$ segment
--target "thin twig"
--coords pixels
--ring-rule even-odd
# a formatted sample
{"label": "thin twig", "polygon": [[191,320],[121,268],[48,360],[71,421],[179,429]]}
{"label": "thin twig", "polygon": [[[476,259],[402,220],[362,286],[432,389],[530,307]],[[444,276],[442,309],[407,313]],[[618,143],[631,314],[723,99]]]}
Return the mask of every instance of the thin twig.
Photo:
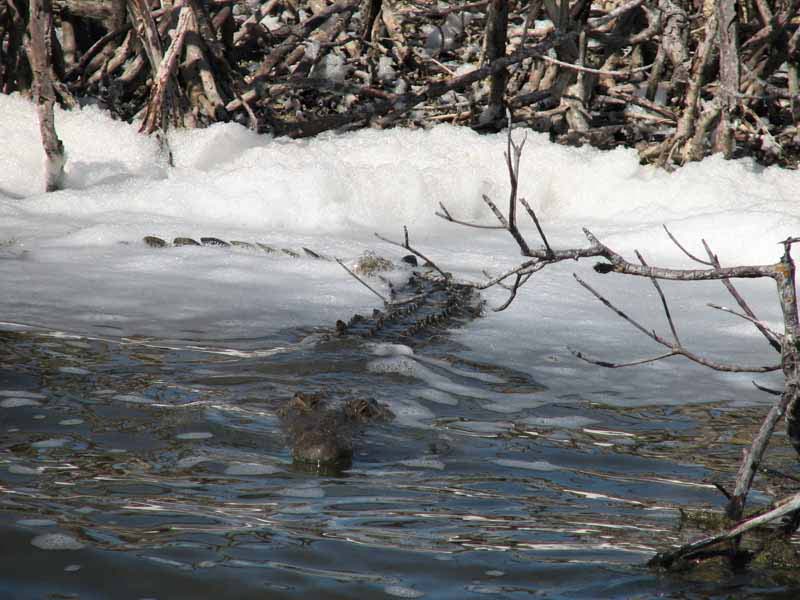
{"label": "thin twig", "polygon": [[500,285],[504,280],[514,275],[521,274],[532,273],[540,270],[545,267],[548,263],[537,260],[531,260],[523,263],[512,269],[485,282],[473,285],[475,288],[481,290],[487,289],[496,285]]}
{"label": "thin twig", "polygon": [[[723,278],[722,283],[746,315],[748,315],[755,326],[766,339],[769,344],[778,352],[782,352],[782,337],[771,330],[761,323],[744,299],[729,279]],[[707,242],[703,239],[701,241],[712,264],[715,268],[721,268],[721,264],[716,254],[712,251]]]}
{"label": "thin twig", "polygon": [[439,205],[441,209],[441,212],[437,211],[433,214],[447,221],[464,226],[482,229],[505,230],[506,228],[500,225],[487,225],[469,222],[460,220],[453,217],[444,204],[440,202]]}
{"label": "thin twig", "polygon": [[509,230],[509,226],[508,222],[505,217],[500,211],[491,199],[485,194],[483,194],[482,197],[484,201],[489,207],[503,226],[503,229]]}
{"label": "thin twig", "polygon": [[576,274],[573,273],[573,276],[580,285],[586,289],[598,299],[602,303],[607,307],[636,328],[646,336],[667,347],[677,351],[677,347],[658,335],[653,331],[649,330],[639,323],[616,306],[598,292]]}
{"label": "thin twig", "polygon": [[580,285],[586,289],[611,310],[628,322],[651,339],[664,346],[671,349],[673,354],[683,356],[692,361],[718,371],[731,372],[768,372],[780,370],[781,364],[753,367],[718,363],[702,357],[688,350],[677,342],[673,344],[669,342],[655,332],[647,329],[612,303],[574,273],[573,276]]}
{"label": "thin twig", "polygon": [[629,77],[633,73],[650,70],[653,65],[652,63],[648,65],[631,69],[627,71],[608,71],[586,67],[566,62],[556,59],[544,54],[535,54],[533,57],[568,69],[577,71],[600,75],[613,78],[624,78]]}
{"label": "thin twig", "polygon": [[409,240],[408,230],[406,226],[403,227],[404,233],[404,243],[397,242],[384,237],[377,233],[373,234],[379,239],[387,243],[403,248],[407,250],[421,259],[428,265],[438,272],[445,280],[449,280],[452,278],[450,274],[439,268],[436,264],[423,254],[410,245]]}
{"label": "thin twig", "polygon": [[[680,346],[681,344],[679,337],[670,312],[666,298],[659,283],[655,278],[651,277],[650,280],[658,293],[660,297],[664,311],[666,316],[676,344]],[[642,255],[640,254],[638,250],[635,250],[635,254],[643,266],[648,266]]]}
{"label": "thin twig", "polygon": [[717,482],[714,482],[713,484],[715,488],[721,492],[724,495],[727,500],[731,500],[732,496],[730,492],[721,484]]}
{"label": "thin twig", "polygon": [[632,366],[636,366],[653,362],[678,355],[678,352],[669,352],[662,355],[647,358],[624,363],[615,363],[592,358],[579,351],[569,348],[571,353],[578,358],[586,362],[607,368],[622,368]]}
{"label": "thin twig", "polygon": [[777,396],[780,396],[784,393],[780,390],[776,390],[762,386],[754,381],[750,382],[759,390],[769,394]]}
{"label": "thin twig", "polygon": [[384,305],[389,305],[389,300],[373,288],[349,268],[345,265],[341,259],[335,257],[335,261],[344,269],[355,279],[383,301]]}
{"label": "thin twig", "polygon": [[701,264],[709,266],[714,266],[713,263],[699,258],[688,251],[675,237],[669,230],[666,225],[661,225],[670,239],[684,254],[692,260]]}
{"label": "thin twig", "polygon": [[[512,289],[512,287],[501,282],[497,282],[495,285],[510,292]],[[493,275],[487,270],[483,268],[482,272],[484,276],[488,279],[492,279]]]}
{"label": "thin twig", "polygon": [[528,279],[536,272],[531,270],[524,273],[518,273],[516,277],[514,285],[509,288],[508,286],[502,286],[506,289],[509,289],[510,293],[509,298],[501,305],[491,310],[494,312],[501,312],[508,308],[515,298],[519,289],[527,283]]}
{"label": "thin twig", "polygon": [[530,217],[533,221],[547,251],[550,256],[554,255],[553,251],[548,241],[537,217],[537,216],[524,197],[520,197],[519,200],[526,209]]}
{"label": "thin twig", "polygon": [[738,312],[729,308],[712,303],[707,303],[707,306],[739,317],[752,323],[761,329],[762,328],[772,336],[779,340],[782,339],[782,335],[769,328],[764,322],[743,313]]}
{"label": "thin twig", "polygon": [[745,452],[744,458],[737,473],[736,484],[733,496],[726,509],[727,515],[732,519],[736,520],[740,519],[744,511],[745,502],[754,478],[777,422],[784,416],[796,390],[796,385],[787,383],[784,391],[780,394],[781,398],[770,410],[764,419],[751,445]]}

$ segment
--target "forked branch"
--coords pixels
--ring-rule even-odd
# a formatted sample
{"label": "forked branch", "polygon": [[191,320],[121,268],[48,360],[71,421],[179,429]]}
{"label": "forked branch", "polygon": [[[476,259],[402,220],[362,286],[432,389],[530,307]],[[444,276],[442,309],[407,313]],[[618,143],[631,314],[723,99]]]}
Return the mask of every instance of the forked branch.
{"label": "forked branch", "polygon": [[[588,357],[580,351],[570,349],[578,359],[608,368],[635,366],[679,356],[718,371],[763,373],[783,370],[785,388],[780,392],[755,385],[766,392],[779,395],[780,399],[769,411],[739,467],[734,493],[725,493],[729,500],[726,514],[734,521],[741,520],[747,496],[778,421],[785,415],[789,439],[800,454],[800,329],[795,282],[795,266],[791,254],[791,245],[800,241],[798,237],[783,240],[784,253],[775,264],[724,267],[704,239],[702,243],[708,259],[702,259],[688,251],[665,226],[665,232],[682,253],[703,267],[696,269],[674,269],[648,265],[640,253],[636,252],[639,263],[633,263],[605,244],[587,228],[583,230],[589,244],[583,247],[554,250],[550,246],[535,213],[517,194],[519,179],[519,160],[524,143],[514,144],[509,128],[506,158],[510,183],[509,209],[506,217],[486,195],[484,200],[499,222],[501,228],[507,230],[527,259],[511,269],[474,286],[480,290],[499,285],[509,292],[509,297],[497,310],[507,309],[534,273],[560,261],[590,258],[604,259],[594,265],[594,270],[601,274],[614,273],[649,278],[658,293],[672,336],[670,340],[647,328],[615,305],[575,274],[575,280],[601,302],[647,337],[669,350],[663,354],[622,363]],[[767,366],[748,366],[718,363],[688,350],[682,343],[659,280],[684,281],[721,281],[738,305],[742,312],[711,304],[712,308],[728,312],[753,324],[773,348],[781,353],[781,363]],[[655,557],[650,564],[668,567],[680,559],[699,557],[702,551],[718,543],[733,541],[735,555],[740,535],[751,529],[800,510],[800,493],[782,501],[779,507],[742,523],[726,532],[697,541]],[[775,331],[758,318],[732,283],[732,279],[752,279],[769,278],[775,282],[784,322],[783,334]],[[545,248],[531,248],[517,228],[516,205],[519,200],[527,209],[539,232]],[[454,218],[444,205],[440,205],[443,212],[436,214],[450,222],[474,226]],[[786,532],[791,533],[800,523],[800,519],[792,518]],[[509,287],[504,281],[513,277],[513,284]]]}

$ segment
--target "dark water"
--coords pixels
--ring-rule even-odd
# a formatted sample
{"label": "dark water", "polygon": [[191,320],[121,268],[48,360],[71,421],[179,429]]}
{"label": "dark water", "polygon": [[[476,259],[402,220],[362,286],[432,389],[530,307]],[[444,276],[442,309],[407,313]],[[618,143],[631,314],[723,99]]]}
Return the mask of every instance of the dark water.
{"label": "dark water", "polygon": [[[644,566],[653,554],[698,534],[682,527],[677,507],[722,508],[724,499],[711,482],[731,484],[737,459],[767,407],[742,409],[713,404],[622,409],[601,403],[613,390],[588,398],[485,361],[466,360],[467,353],[446,337],[416,348],[414,357],[380,357],[388,351],[357,341],[321,341],[310,332],[290,331],[269,339],[204,342],[144,339],[96,339],[30,332],[0,332],[0,599],[57,598],[418,598],[796,598],[792,582],[776,572],[660,574]],[[275,410],[296,391],[323,392],[333,401],[367,395],[390,405],[398,419],[369,428],[358,439],[352,468],[338,476],[294,470]],[[781,437],[771,454],[771,465],[797,475],[792,455]],[[763,477],[758,489],[770,491],[771,479]]]}

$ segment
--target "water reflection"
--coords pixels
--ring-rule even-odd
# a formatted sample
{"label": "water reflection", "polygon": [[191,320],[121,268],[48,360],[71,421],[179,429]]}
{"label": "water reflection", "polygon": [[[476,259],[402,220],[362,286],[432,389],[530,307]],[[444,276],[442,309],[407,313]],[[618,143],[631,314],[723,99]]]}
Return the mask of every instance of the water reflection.
{"label": "water reflection", "polygon": [[[731,483],[734,464],[764,411],[713,405],[621,408],[603,404],[599,398],[580,398],[568,390],[550,390],[525,375],[494,364],[461,359],[459,347],[445,338],[416,349],[326,339],[307,331],[287,332],[270,340],[242,340],[211,344],[174,340],[94,338],[20,331],[0,333],[0,528],[4,541],[0,555],[0,597],[30,598],[73,593],[82,598],[107,597],[107,571],[113,567],[121,598],[288,597],[407,597],[650,597],[657,591],[689,597],[713,597],[712,591],[766,597],[772,580],[738,576],[699,586],[695,580],[661,579],[641,566],[652,553],[693,534],[679,529],[678,506],[722,507],[724,500],[711,482]],[[297,390],[326,393],[331,398],[365,395],[390,405],[398,419],[366,429],[357,441],[352,468],[337,478],[294,470],[275,411]],[[770,463],[785,472],[795,469],[791,450],[778,444]]]}

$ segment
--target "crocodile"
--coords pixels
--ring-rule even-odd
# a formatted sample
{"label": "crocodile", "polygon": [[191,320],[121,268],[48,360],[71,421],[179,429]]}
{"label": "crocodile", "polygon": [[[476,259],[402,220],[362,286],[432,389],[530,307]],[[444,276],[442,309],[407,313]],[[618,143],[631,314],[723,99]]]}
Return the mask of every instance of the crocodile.
{"label": "crocodile", "polygon": [[[430,272],[414,270],[402,286],[390,285],[391,299],[386,302],[383,310],[375,309],[369,317],[356,314],[347,322],[337,321],[334,333],[328,337],[352,336],[375,341],[415,344],[432,337],[437,330],[455,325],[457,321],[476,317],[480,313],[481,304],[473,287],[434,276]],[[326,474],[335,474],[350,466],[353,450],[353,437],[364,424],[393,419],[392,411],[372,400],[351,400],[337,406],[330,405],[319,396],[311,396],[298,393],[278,412],[291,446],[295,465],[300,468]]]}
{"label": "crocodile", "polygon": [[438,332],[479,316],[482,309],[482,302],[473,286],[454,282],[438,275],[429,270],[414,270],[401,286],[389,282],[390,296],[382,309],[374,309],[370,316],[356,314],[347,322],[340,320],[335,324],[335,336],[355,335],[363,338],[403,343],[413,345],[431,337]]}
{"label": "crocodile", "polygon": [[[394,265],[385,259],[368,252],[360,260],[354,271],[360,275],[381,277],[389,289],[389,297],[385,299],[382,309],[374,309],[370,315],[356,314],[346,321],[338,320],[331,332],[322,336],[328,340],[345,337],[352,337],[379,342],[389,342],[416,345],[432,339],[437,333],[479,316],[482,310],[482,302],[475,286],[455,282],[430,266],[419,267],[414,255],[403,257],[402,262],[411,272],[400,277],[385,277],[384,272],[394,270]],[[394,416],[389,409],[371,399],[360,399],[331,403],[319,395],[298,392],[277,412],[291,448],[294,464],[298,468],[324,474],[337,474],[351,465],[354,437],[366,424],[391,420]],[[273,253],[279,250],[264,243],[227,242],[218,238],[204,238],[198,242],[190,238],[174,238],[172,246],[201,245],[245,248]],[[150,246],[163,248],[170,245],[160,238],[149,236],[143,240]],[[303,247],[303,255],[318,260],[335,260]],[[283,253],[296,258],[302,254],[288,249],[280,249]]]}
{"label": "crocodile", "polygon": [[278,411],[282,426],[291,447],[294,464],[299,468],[319,472],[336,473],[349,467],[352,461],[354,436],[361,427],[369,423],[390,421],[395,417],[391,410],[372,399],[352,399],[333,407],[321,394],[307,394],[299,392]]}
{"label": "crocodile", "polygon": [[294,258],[298,258],[304,255],[311,258],[328,261],[332,261],[332,258],[318,253],[304,247],[299,252],[295,250],[286,248],[280,248],[261,242],[254,243],[236,240],[226,241],[216,237],[201,237],[199,242],[193,238],[189,237],[175,237],[171,243],[158,236],[149,236],[144,237],[142,241],[147,245],[154,248],[160,248],[188,246],[208,246],[231,247],[264,252],[270,254],[281,253]]}
{"label": "crocodile", "polygon": [[[389,298],[385,300],[383,309],[374,309],[370,315],[355,314],[348,321],[340,320],[335,323],[334,336],[355,336],[383,341],[401,342],[414,344],[458,323],[476,318],[482,313],[482,302],[474,286],[455,282],[449,277],[443,276],[432,268],[419,266],[414,255],[404,256],[401,260],[405,266],[413,269],[408,277],[399,285],[382,276],[382,272],[391,270],[395,267],[390,261],[369,252],[360,258],[354,272],[364,275],[379,275],[389,288]],[[171,244],[160,237],[146,236],[143,240],[147,245],[156,248],[191,246],[214,246],[284,254],[296,258],[303,256],[322,261],[333,261],[336,259],[304,247],[298,250],[276,247],[262,242],[226,241],[216,237],[201,237],[199,242],[189,237],[175,237]]]}

